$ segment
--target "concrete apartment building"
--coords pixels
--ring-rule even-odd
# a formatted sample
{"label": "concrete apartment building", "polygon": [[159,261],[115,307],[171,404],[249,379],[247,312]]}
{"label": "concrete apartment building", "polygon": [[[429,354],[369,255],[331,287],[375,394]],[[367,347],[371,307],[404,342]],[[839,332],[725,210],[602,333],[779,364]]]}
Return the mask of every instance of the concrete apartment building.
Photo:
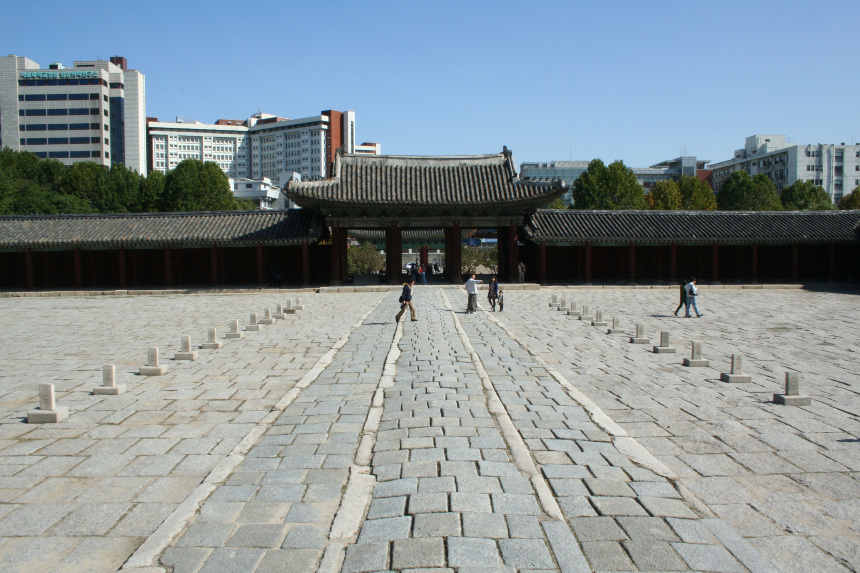
{"label": "concrete apartment building", "polygon": [[80,161],[91,161],[108,167],[116,162],[142,173],[146,172],[145,94],[145,76],[138,71],[128,69],[126,58],[118,56],[105,60],[75,61],[71,68],[56,62],[44,69],[37,63],[25,57],[10,55],[0,58],[0,147],[7,146],[13,150],[33,152],[40,157],[56,159],[67,165]]}
{"label": "concrete apartment building", "polygon": [[835,203],[860,184],[860,145],[828,144],[800,145],[788,142],[784,135],[764,135],[758,134],[746,138],[744,148],[736,150],[733,158],[712,165],[714,190],[717,194],[733,171],[744,170],[753,175],[764,173],[773,181],[779,191],[799,180],[809,181],[824,188]]}

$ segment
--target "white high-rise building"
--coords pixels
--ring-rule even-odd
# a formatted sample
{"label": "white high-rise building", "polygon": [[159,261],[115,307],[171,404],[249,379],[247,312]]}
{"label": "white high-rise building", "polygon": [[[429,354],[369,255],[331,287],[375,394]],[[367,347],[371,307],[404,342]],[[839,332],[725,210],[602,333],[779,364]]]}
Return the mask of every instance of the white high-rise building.
{"label": "white high-rise building", "polygon": [[127,59],[117,56],[109,60],[75,61],[71,68],[55,62],[44,69],[28,58],[10,55],[0,58],[0,148],[5,146],[18,151],[30,151],[43,158],[54,158],[66,164],[89,160],[108,167],[114,163],[123,163],[129,168],[142,173],[146,172],[145,93],[145,77],[140,71],[127,69]]}
{"label": "white high-rise building", "polygon": [[800,145],[787,142],[785,135],[754,135],[746,138],[744,148],[736,150],[733,158],[711,165],[714,191],[718,193],[732,172],[743,169],[753,175],[764,173],[773,181],[779,191],[799,180],[809,181],[824,188],[835,203],[860,185],[860,145],[828,144]]}

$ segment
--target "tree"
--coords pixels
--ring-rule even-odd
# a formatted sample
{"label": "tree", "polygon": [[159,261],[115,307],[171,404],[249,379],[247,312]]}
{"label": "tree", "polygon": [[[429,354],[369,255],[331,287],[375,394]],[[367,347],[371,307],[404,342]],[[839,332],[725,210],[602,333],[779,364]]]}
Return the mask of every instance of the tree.
{"label": "tree", "polygon": [[86,161],[75,163],[67,168],[57,187],[57,191],[63,195],[72,196],[85,201],[90,205],[90,212],[111,212],[112,202],[107,198],[106,182],[107,168],[92,162]]}
{"label": "tree", "polygon": [[478,267],[486,267],[491,273],[496,274],[498,267],[498,254],[497,249],[486,249],[467,246],[463,246],[461,253],[461,273],[470,274],[477,272]]}
{"label": "tree", "polygon": [[717,210],[717,202],[716,197],[710,185],[694,176],[687,175],[679,178],[678,183],[682,199],[682,209],[687,210]]}
{"label": "tree", "polygon": [[348,273],[351,275],[364,274],[371,274],[380,271],[385,265],[384,257],[378,252],[374,244],[369,242],[365,242],[355,246],[350,247],[347,252]]}
{"label": "tree", "polygon": [[216,211],[235,210],[239,208],[233,195],[226,174],[213,162],[203,162],[193,159],[186,159],[179,163],[175,169],[167,173],[163,195],[162,210],[169,211]]}
{"label": "tree", "polygon": [[645,200],[646,208],[652,210],[680,210],[682,203],[682,196],[678,185],[673,179],[658,181],[649,193],[645,195]]}
{"label": "tree", "polygon": [[759,174],[753,177],[743,169],[732,173],[723,186],[717,198],[717,203],[720,210],[761,211],[779,211],[782,207],[774,183],[764,174]]}
{"label": "tree", "polygon": [[607,167],[599,158],[590,162],[588,168],[574,183],[572,191],[574,209],[641,209],[645,207],[644,193],[632,171],[619,160],[612,163]]}
{"label": "tree", "polygon": [[140,181],[140,186],[135,203],[130,211],[137,212],[154,212],[158,211],[163,202],[163,198],[165,182],[165,176],[161,171],[153,170],[145,178]]}
{"label": "tree", "polygon": [[780,195],[783,207],[787,210],[831,210],[836,208],[833,204],[831,197],[822,187],[812,184],[812,182],[803,180],[797,180],[791,185],[785,188]]}
{"label": "tree", "polygon": [[567,209],[566,205],[561,197],[557,197],[552,201],[544,208],[548,209]]}
{"label": "tree", "polygon": [[860,209],[860,186],[857,186],[851,193],[847,195],[843,196],[839,203],[839,209],[844,210],[851,210]]}

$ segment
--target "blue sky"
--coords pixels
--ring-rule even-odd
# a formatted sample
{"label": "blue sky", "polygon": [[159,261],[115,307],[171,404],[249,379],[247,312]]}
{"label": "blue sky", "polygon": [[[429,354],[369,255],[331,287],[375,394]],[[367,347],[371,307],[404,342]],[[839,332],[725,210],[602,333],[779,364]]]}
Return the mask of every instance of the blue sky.
{"label": "blue sky", "polygon": [[431,155],[496,153],[507,144],[517,161],[621,159],[629,166],[642,167],[679,155],[684,145],[687,154],[714,161],[728,159],[752,133],[786,134],[796,143],[860,143],[860,74],[857,70],[860,1],[605,2],[333,1],[213,1],[79,2],[9,2],[1,11],[6,25],[0,41],[0,53],[26,56],[42,65],[122,55],[147,77],[147,115],[170,121],[179,115],[210,123],[219,118],[244,118],[259,110],[290,118],[308,117],[328,108],[356,111],[358,141],[379,141],[385,154]]}

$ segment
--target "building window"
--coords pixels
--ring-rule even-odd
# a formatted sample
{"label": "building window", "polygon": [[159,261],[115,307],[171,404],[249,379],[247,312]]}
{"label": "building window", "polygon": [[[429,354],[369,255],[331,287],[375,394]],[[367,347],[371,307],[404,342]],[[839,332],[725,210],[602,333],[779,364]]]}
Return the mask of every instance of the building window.
{"label": "building window", "polygon": [[89,95],[85,93],[70,93],[72,94],[68,94],[68,99],[71,100],[85,100],[89,99]]}
{"label": "building window", "polygon": [[45,109],[29,109],[25,110],[22,111],[24,111],[24,115],[29,116],[46,116],[47,114]]}

